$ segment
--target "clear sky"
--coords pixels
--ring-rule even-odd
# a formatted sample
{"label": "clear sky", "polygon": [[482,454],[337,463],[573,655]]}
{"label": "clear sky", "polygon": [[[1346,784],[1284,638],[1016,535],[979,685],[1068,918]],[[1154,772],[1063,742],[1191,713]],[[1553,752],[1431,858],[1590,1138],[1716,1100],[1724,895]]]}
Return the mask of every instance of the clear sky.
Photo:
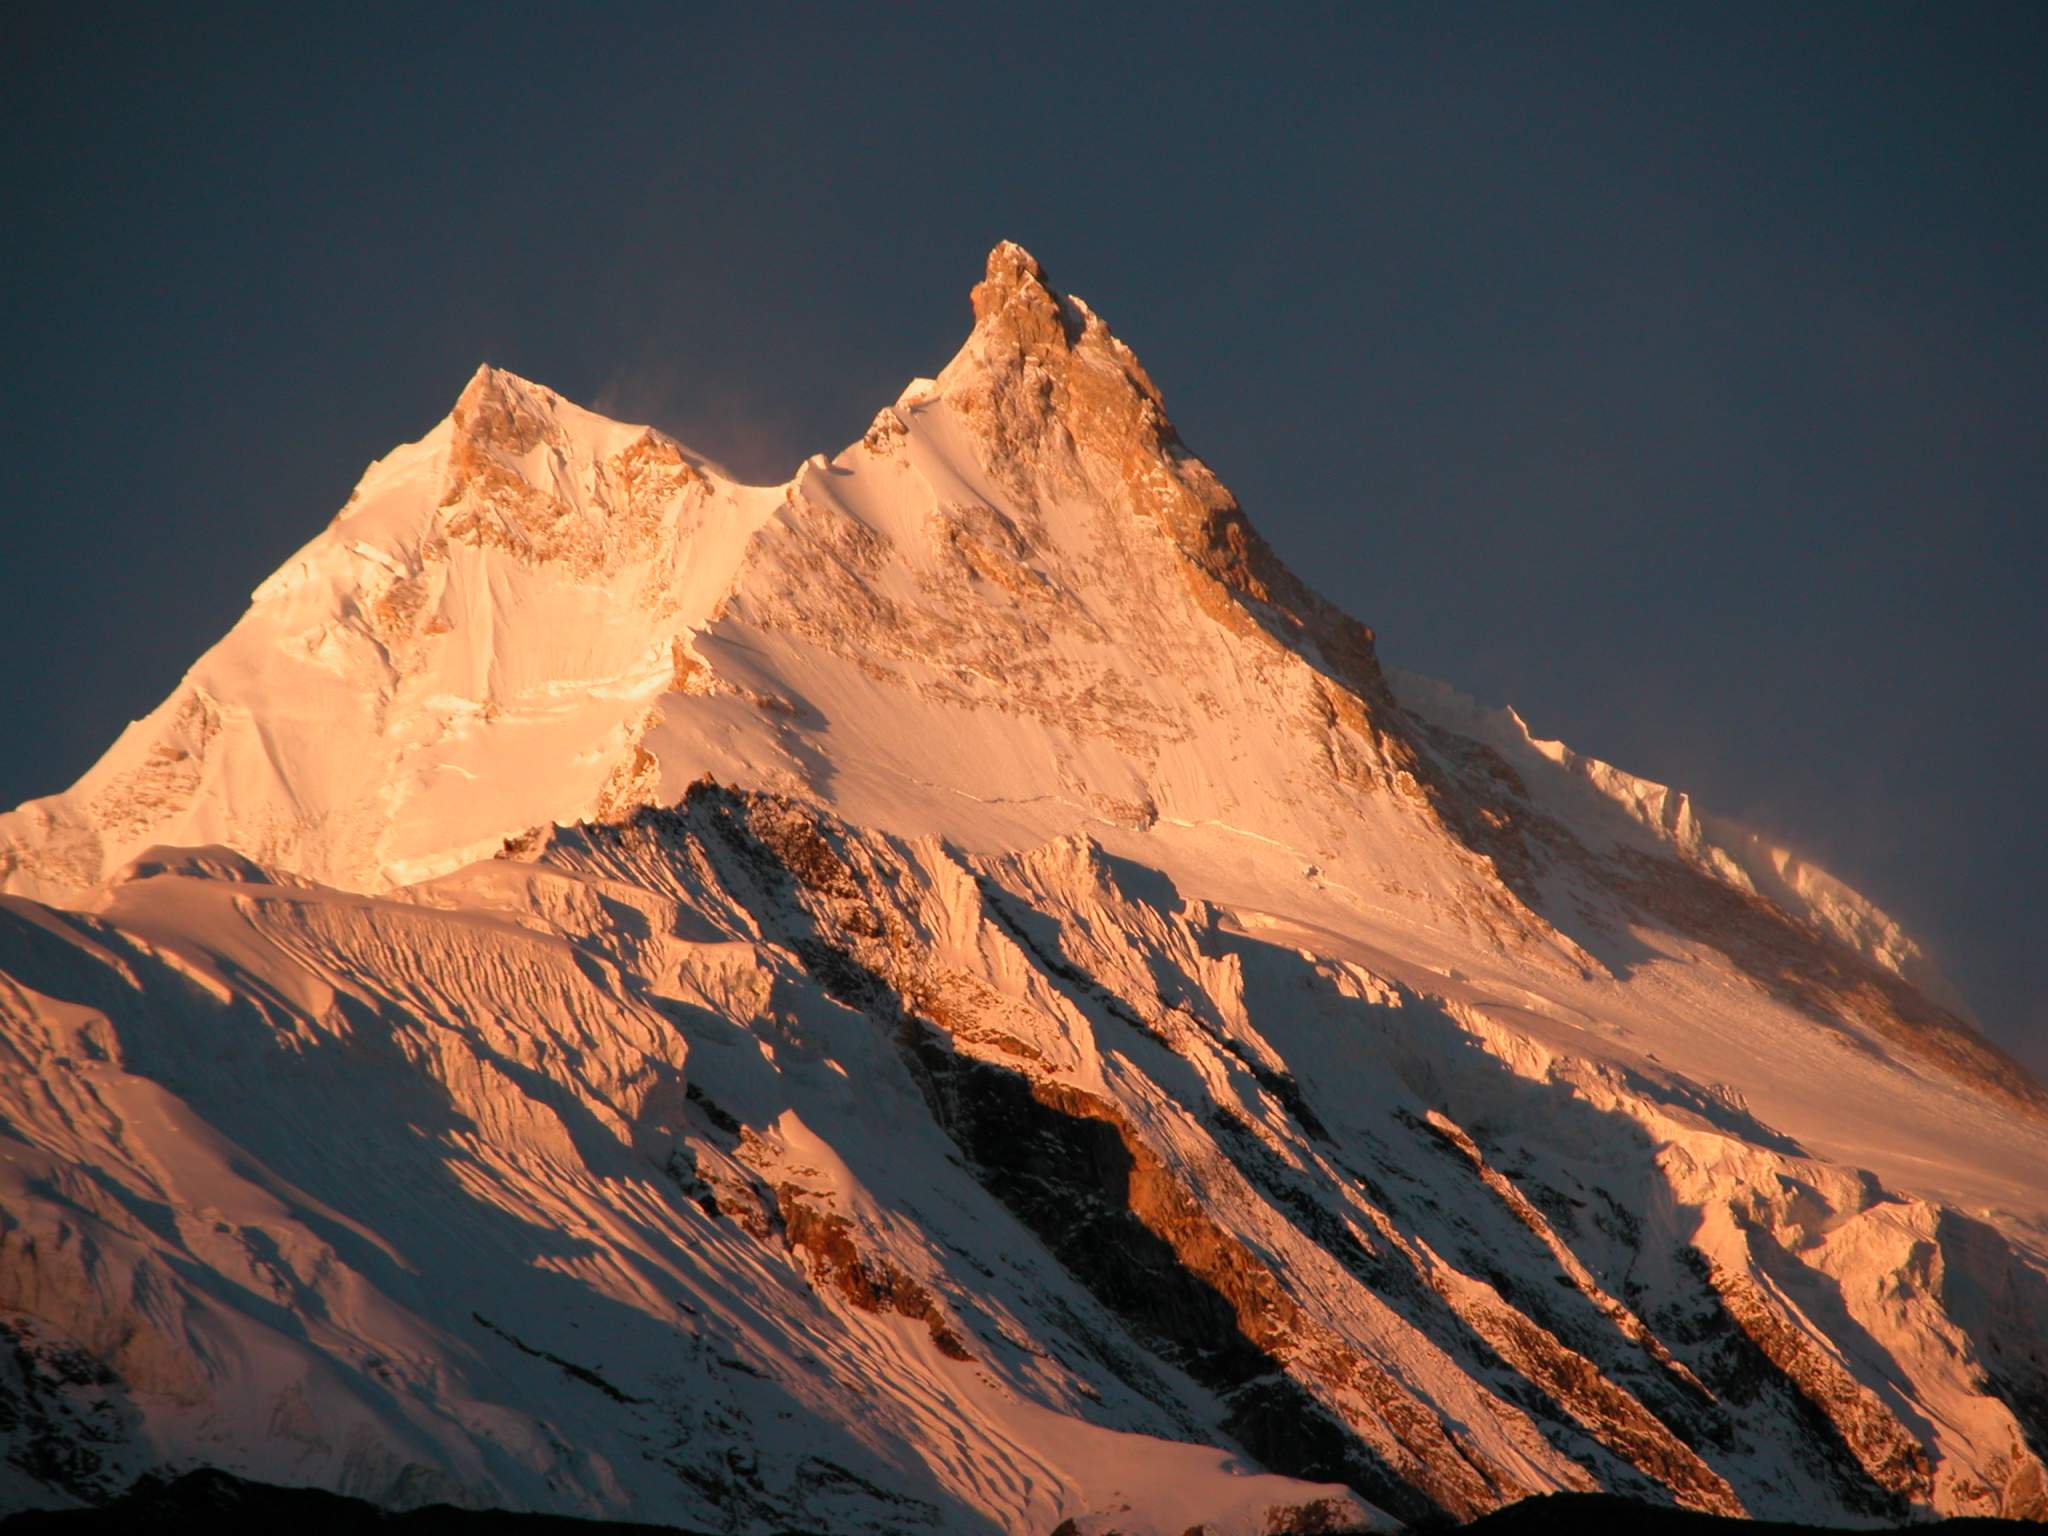
{"label": "clear sky", "polygon": [[0,483],[0,801],[64,786],[238,614],[252,586],[336,511],[365,463],[442,417],[479,360],[501,364],[620,417],[654,421],[739,472],[770,481],[853,438],[910,377],[937,369],[966,331],[966,292],[996,238],[1021,240],[1138,349],[1181,427],[1291,564],[1379,631],[1385,657],[1520,709],[1533,726],[1770,831],[1862,887],[1923,935],[1998,1039],[2048,1071],[2042,792],[2048,775],[2048,6],[1946,3],[1923,6],[1329,6],[1229,17],[1184,7],[487,7],[441,11],[168,10],[154,19],[16,3],[5,22],[5,481]]}

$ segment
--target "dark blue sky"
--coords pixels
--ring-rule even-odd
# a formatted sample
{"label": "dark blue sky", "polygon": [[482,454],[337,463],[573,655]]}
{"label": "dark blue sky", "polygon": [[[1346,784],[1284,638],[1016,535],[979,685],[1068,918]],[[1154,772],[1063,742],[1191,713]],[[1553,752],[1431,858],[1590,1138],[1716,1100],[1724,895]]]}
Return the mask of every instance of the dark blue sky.
{"label": "dark blue sky", "polygon": [[6,23],[5,446],[0,801],[64,786],[239,613],[252,586],[336,511],[366,461],[432,425],[486,358],[623,417],[653,420],[745,474],[779,481],[806,452],[841,447],[909,377],[936,369],[966,330],[966,293],[994,239],[1022,240],[1144,357],[1181,426],[1291,563],[1380,631],[1384,656],[1520,708],[1536,727],[1775,832],[1864,888],[1922,932],[2001,1041],[2048,1069],[2048,967],[2041,946],[2048,566],[2048,7],[1946,5],[1317,7],[1237,20],[1161,8],[484,8],[429,17],[356,9],[332,22],[220,11],[127,20],[17,4]]}

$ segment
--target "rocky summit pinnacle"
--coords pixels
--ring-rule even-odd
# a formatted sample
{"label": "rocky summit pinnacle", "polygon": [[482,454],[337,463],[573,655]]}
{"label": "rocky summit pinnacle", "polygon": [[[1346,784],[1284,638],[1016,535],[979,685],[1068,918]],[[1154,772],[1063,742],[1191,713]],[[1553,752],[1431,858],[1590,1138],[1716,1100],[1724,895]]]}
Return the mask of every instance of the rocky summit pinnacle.
{"label": "rocky summit pinnacle", "polygon": [[1021,341],[1063,347],[1068,341],[1058,298],[1053,294],[1041,263],[1020,245],[1003,240],[989,252],[985,278],[972,289],[971,302],[977,327],[993,329],[1001,326]]}
{"label": "rocky summit pinnacle", "polygon": [[0,1508],[112,1499],[139,1476],[199,1467],[409,1507],[441,1501],[747,1532],[1370,1530],[1461,1521],[1538,1492],[1601,1490],[1692,1511],[1860,1524],[1954,1513],[2048,1517],[2048,1112],[2041,1089],[1975,1032],[1911,935],[1847,885],[1682,794],[1534,735],[1518,715],[1380,665],[1371,631],[1300,581],[1169,421],[1160,391],[1108,324],[1008,242],[992,250],[960,352],[881,409],[861,440],[771,486],[744,486],[655,428],[613,421],[500,369],[478,369],[445,419],[381,459],[166,699],[71,787],[0,817],[0,1330]]}

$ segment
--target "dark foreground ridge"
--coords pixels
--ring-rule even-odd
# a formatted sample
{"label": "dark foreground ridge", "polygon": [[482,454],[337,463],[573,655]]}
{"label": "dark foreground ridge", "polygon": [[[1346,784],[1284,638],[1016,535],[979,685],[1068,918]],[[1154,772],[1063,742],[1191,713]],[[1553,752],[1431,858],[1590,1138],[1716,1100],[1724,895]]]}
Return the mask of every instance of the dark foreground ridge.
{"label": "dark foreground ridge", "polygon": [[[1780,1536],[1852,1528],[1732,1518],[1652,1505],[1610,1494],[1555,1493],[1530,1497],[1484,1516],[1461,1529],[1475,1536],[1584,1536],[1588,1533],[1637,1533],[1641,1536]],[[1863,1529],[1963,1536],[1967,1533],[2040,1532],[2044,1527],[2031,1522],[1989,1517],[1957,1517],[1924,1522]]]}
{"label": "dark foreground ridge", "polygon": [[[463,1509],[443,1504],[398,1512],[319,1489],[284,1487],[249,1481],[216,1469],[201,1469],[170,1479],[146,1475],[113,1502],[93,1508],[16,1513],[0,1520],[5,1536],[127,1536],[142,1532],[236,1536],[277,1533],[293,1536],[523,1536],[704,1536],[675,1527],[580,1519],[558,1515]],[[824,1536],[820,1533],[789,1531],[777,1536]]]}
{"label": "dark foreground ridge", "polygon": [[[95,1508],[17,1513],[0,1519],[3,1536],[124,1536],[136,1532],[229,1536],[287,1531],[293,1536],[533,1536],[704,1536],[681,1528],[541,1514],[470,1510],[437,1504],[398,1513],[327,1491],[253,1483],[218,1470],[202,1469],[171,1479],[144,1477],[116,1501]],[[1531,1497],[1460,1528],[1477,1536],[1585,1536],[1589,1533],[1628,1533],[1633,1536],[1776,1536],[1847,1528],[1742,1520],[1654,1506],[1614,1495],[1561,1493]],[[2042,1527],[2025,1521],[1970,1517],[1880,1529],[1919,1533],[2038,1532]],[[775,1536],[835,1536],[831,1532],[788,1529]],[[1270,1536],[1309,1536],[1276,1530]]]}

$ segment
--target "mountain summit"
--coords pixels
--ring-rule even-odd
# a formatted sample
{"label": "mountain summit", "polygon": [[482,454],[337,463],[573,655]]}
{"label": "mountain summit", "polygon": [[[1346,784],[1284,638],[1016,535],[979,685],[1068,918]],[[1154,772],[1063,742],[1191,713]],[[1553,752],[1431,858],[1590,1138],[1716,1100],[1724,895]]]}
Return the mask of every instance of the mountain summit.
{"label": "mountain summit", "polygon": [[371,466],[336,519],[260,587],[237,625],[72,788],[0,819],[0,1037],[8,1048],[0,1313],[17,1345],[1,1397],[11,1502],[105,1498],[138,1472],[202,1464],[404,1504],[449,1499],[743,1530],[1339,1529],[1469,1517],[1535,1491],[1602,1488],[1701,1510],[1821,1519],[1943,1511],[2047,1515],[2048,1097],[1977,1034],[1910,936],[1844,884],[1665,788],[1577,754],[1435,682],[1383,672],[1369,631],[1298,581],[1170,424],[1159,389],[1101,318],[1011,243],[992,251],[961,352],[882,410],[858,443],[772,487],[741,486],[661,432],[608,421],[503,370],[481,368],[434,430]]}

